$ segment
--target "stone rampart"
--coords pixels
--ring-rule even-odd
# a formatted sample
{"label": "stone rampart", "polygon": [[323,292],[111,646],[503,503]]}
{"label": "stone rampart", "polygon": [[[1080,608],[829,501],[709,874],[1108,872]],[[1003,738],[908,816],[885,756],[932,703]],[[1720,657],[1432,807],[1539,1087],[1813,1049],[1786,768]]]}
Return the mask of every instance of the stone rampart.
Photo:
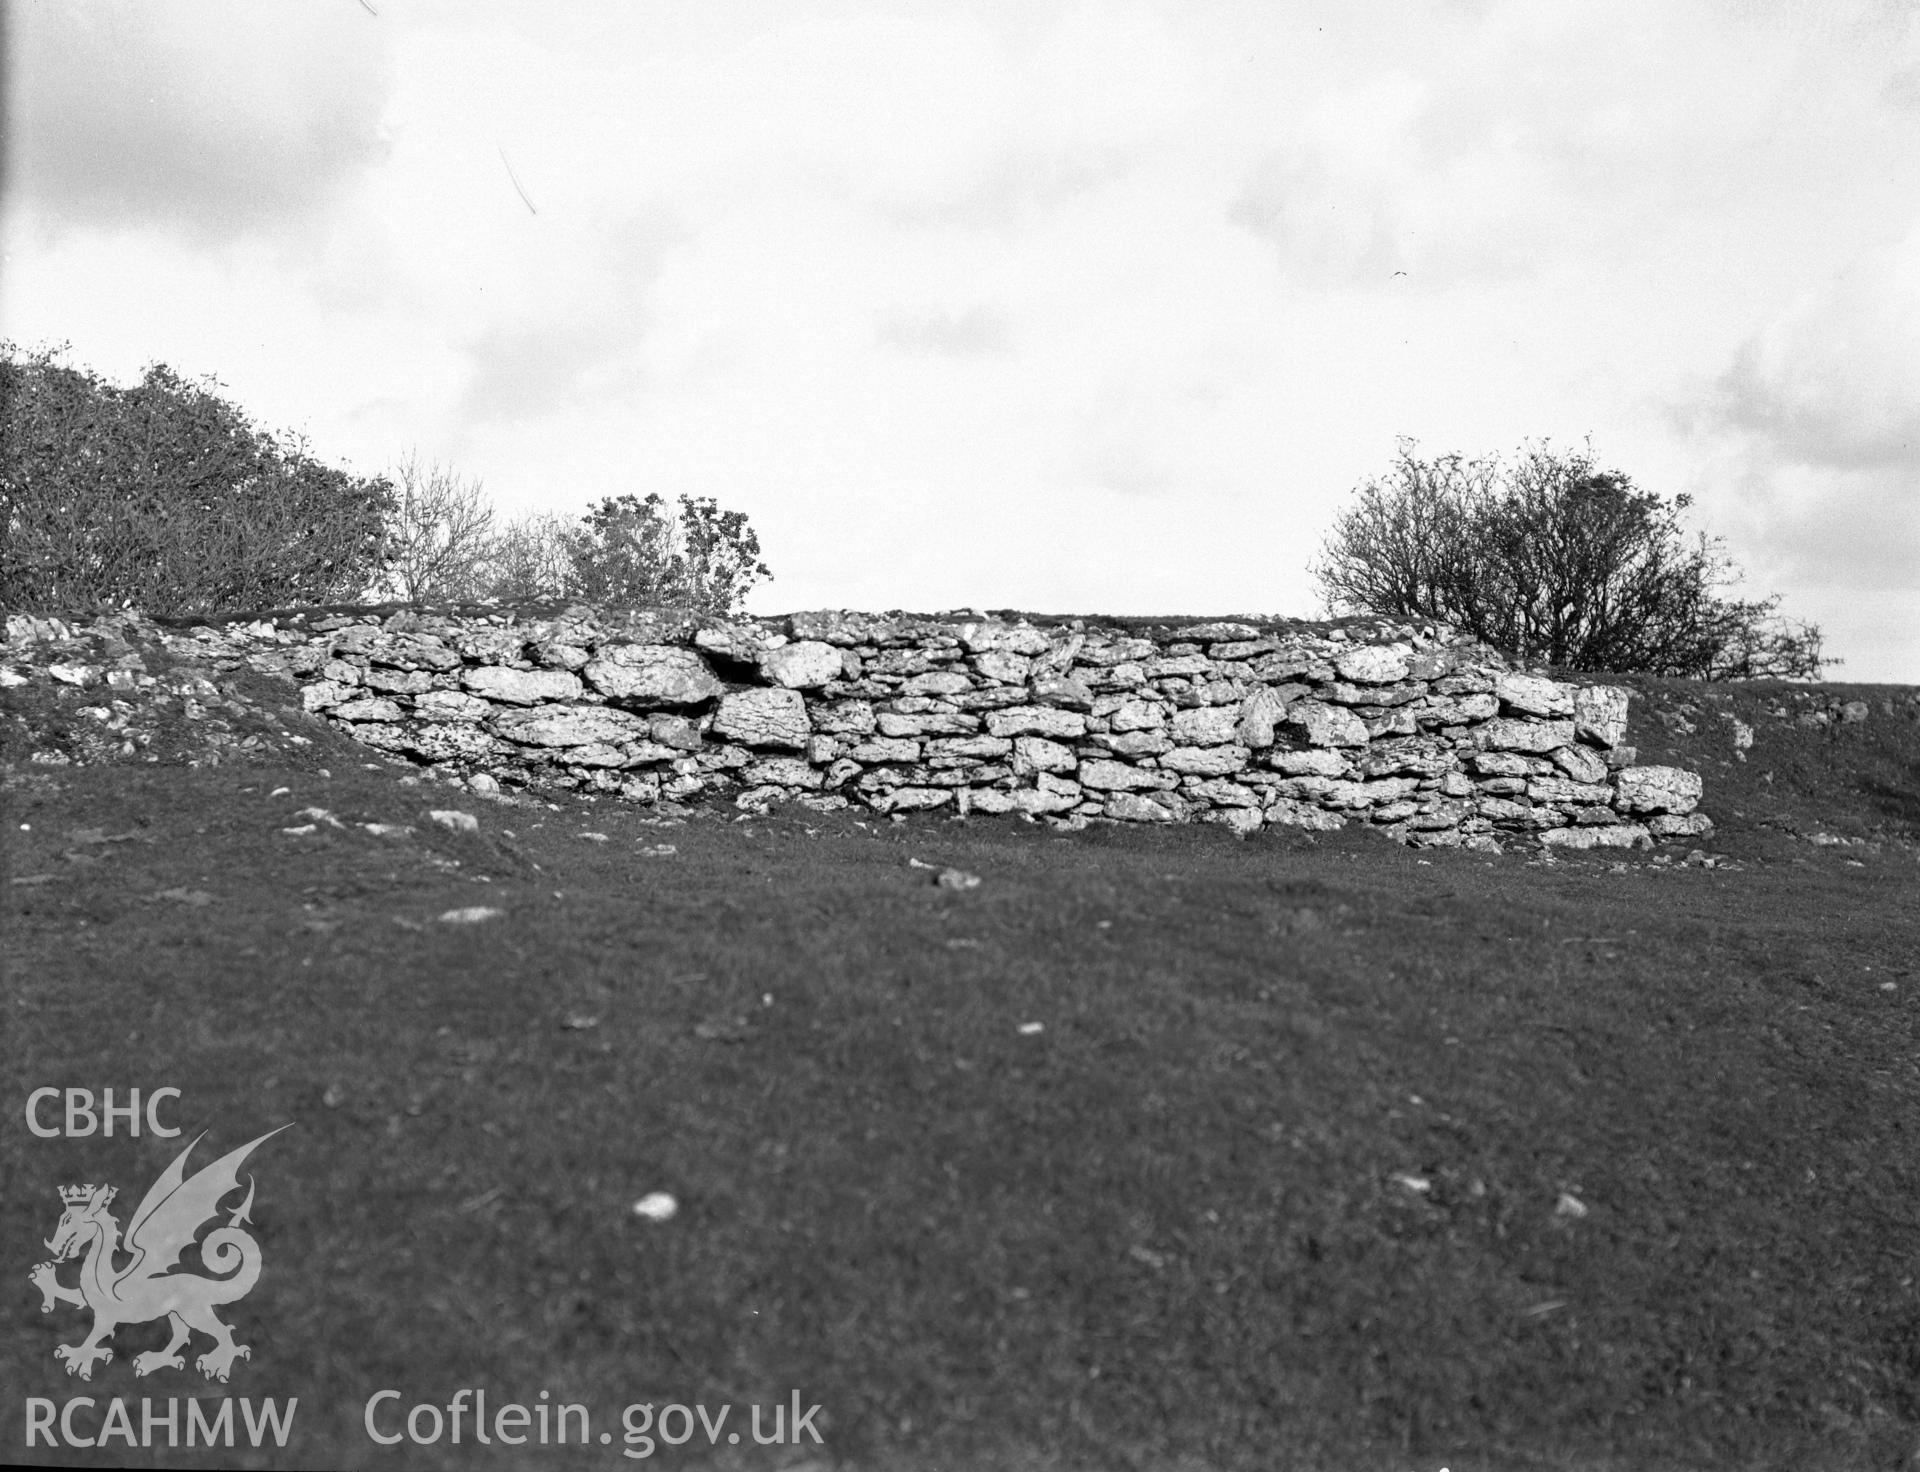
{"label": "stone rampart", "polygon": [[[170,652],[236,662],[295,682],[305,709],[369,745],[475,787],[583,788],[646,803],[720,796],[748,808],[792,801],[821,809],[855,804],[883,813],[1022,814],[1063,823],[1213,821],[1245,834],[1270,823],[1325,829],[1361,822],[1410,845],[1492,848],[1519,834],[1560,847],[1633,847],[1708,832],[1697,775],[1674,767],[1640,766],[1626,740],[1628,690],[1553,680],[1443,627],[1372,620],[1327,624],[1225,621],[1181,625],[827,612],[719,621],[656,611],[609,613],[577,607],[543,617],[505,611],[296,614],[164,633]],[[48,621],[13,618],[0,659],[33,643]]]}

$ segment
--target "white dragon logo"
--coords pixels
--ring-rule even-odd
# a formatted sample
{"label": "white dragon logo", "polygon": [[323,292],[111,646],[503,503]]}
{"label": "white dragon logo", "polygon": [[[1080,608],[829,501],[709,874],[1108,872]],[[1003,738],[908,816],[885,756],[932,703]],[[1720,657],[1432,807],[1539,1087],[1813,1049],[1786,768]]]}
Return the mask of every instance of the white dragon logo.
{"label": "white dragon logo", "polygon": [[[270,1131],[185,1179],[186,1160],[204,1134],[189,1143],[154,1183],[128,1221],[123,1248],[118,1221],[106,1210],[117,1193],[112,1186],[79,1185],[60,1188],[65,1210],[53,1237],[44,1244],[55,1256],[35,1266],[29,1276],[43,1297],[42,1312],[51,1312],[57,1302],[92,1309],[94,1326],[84,1341],[53,1351],[71,1373],[90,1381],[96,1362],[111,1362],[113,1349],[104,1343],[120,1325],[170,1318],[173,1338],[164,1349],[137,1354],[133,1361],[136,1376],[186,1365],[180,1352],[196,1329],[217,1343],[195,1363],[208,1378],[226,1382],[235,1358],[251,1358],[250,1347],[236,1343],[231,1328],[214,1315],[213,1307],[240,1299],[256,1284],[262,1263],[259,1243],[238,1225],[246,1221],[255,1195],[251,1176],[245,1201],[199,1243],[202,1264],[220,1277],[173,1270],[203,1224],[219,1215],[219,1202],[239,1187],[238,1167],[255,1148],[281,1130]],[[61,1285],[56,1276],[60,1264],[84,1253],[77,1288]],[[132,1255],[124,1267],[114,1266],[121,1254]]]}

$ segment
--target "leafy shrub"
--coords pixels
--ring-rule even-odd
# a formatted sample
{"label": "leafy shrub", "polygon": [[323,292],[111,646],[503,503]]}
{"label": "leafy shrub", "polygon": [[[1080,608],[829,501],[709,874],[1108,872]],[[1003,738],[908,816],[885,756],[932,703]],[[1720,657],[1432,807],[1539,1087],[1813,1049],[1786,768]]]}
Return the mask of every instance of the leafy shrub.
{"label": "leafy shrub", "polygon": [[677,514],[655,493],[642,499],[631,495],[603,499],[565,538],[570,567],[566,592],[587,601],[620,606],[665,605],[719,614],[735,611],[754,584],[773,575],[759,559],[760,545],[743,512],[721,510],[713,499],[682,495]]}
{"label": "leafy shrub", "polygon": [[1332,529],[1315,574],[1334,609],[1443,620],[1524,660],[1576,671],[1632,672],[1707,679],[1812,678],[1837,660],[1822,655],[1819,628],[1778,617],[1778,596],[1756,601],[1722,599],[1718,591],[1740,579],[1717,538],[1688,538],[1679,520],[1691,499],[1638,491],[1624,473],[1598,468],[1589,452],[1526,447],[1514,465],[1447,455],[1423,461],[1405,440],[1387,477],[1365,483]]}
{"label": "leafy shrub", "polygon": [[268,435],[217,394],[215,380],[189,381],[162,364],[148,368],[138,385],[124,389],[56,361],[51,352],[24,353],[9,343],[0,348],[0,606],[44,611],[132,605],[157,614],[203,614],[326,602],[360,594],[380,568],[393,491],[385,479],[361,479],[317,462],[299,439]]}

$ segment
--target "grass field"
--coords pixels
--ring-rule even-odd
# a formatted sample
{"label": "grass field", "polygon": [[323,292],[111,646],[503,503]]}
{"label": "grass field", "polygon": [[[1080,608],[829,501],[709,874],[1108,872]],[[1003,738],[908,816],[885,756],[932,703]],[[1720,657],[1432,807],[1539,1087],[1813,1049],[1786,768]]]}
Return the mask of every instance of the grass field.
{"label": "grass field", "polygon": [[[502,805],[399,779],[335,743],[292,765],[11,767],[6,812],[3,1270],[9,1274],[0,1445],[20,1450],[25,1397],[298,1396],[297,1425],[283,1452],[236,1450],[214,1466],[620,1466],[622,1407],[684,1405],[816,1404],[821,1445],[656,1445],[653,1462],[727,1468],[1522,1469],[1911,1467],[1920,1448],[1920,726],[1893,717],[1833,730],[1762,721],[1748,761],[1734,761],[1710,699],[1685,687],[1646,687],[1636,707],[1643,761],[1677,756],[1706,775],[1715,867],[1593,856],[1414,854],[1368,835],[1042,827],[997,820],[884,822],[851,814],[657,813],[576,799]],[[44,1314],[28,1279],[71,1181],[115,1182],[125,1211],[197,1131],[196,1164],[290,1121],[248,1164],[265,1274],[227,1314],[253,1353],[222,1388],[187,1370],[134,1379],[131,1356],[165,1341],[160,1324],[120,1330],[117,1357],[82,1386],[52,1356],[86,1330],[79,1309]],[[398,1389],[384,1424],[470,1387],[500,1401],[584,1403],[606,1447],[375,1446],[361,1425],[369,1395]],[[33,1138],[22,1105],[33,1087],[179,1087],[180,1140]],[[187,1453],[38,1451],[47,1463],[178,1466]],[[662,1223],[632,1211],[652,1191],[680,1203]],[[479,831],[448,832],[425,813],[468,809]],[[948,865],[980,877],[973,889],[936,883]],[[500,913],[468,924],[438,918],[477,905]]]}

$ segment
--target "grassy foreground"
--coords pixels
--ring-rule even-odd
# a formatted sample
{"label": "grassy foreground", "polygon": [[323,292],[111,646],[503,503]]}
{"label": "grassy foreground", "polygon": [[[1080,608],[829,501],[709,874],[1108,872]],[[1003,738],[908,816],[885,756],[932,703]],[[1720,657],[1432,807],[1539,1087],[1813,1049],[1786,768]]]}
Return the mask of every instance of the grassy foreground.
{"label": "grassy foreground", "polygon": [[[1871,749],[1875,786],[1814,791],[1840,765],[1788,749],[1832,734],[1763,731],[1750,765],[1707,775],[1721,868],[1657,866],[1646,857],[1414,854],[1369,836],[1097,828],[1073,835],[997,820],[884,823],[853,814],[659,817],[611,802],[492,805],[324,750],[290,766],[14,768],[6,797],[0,1238],[7,1281],[0,1447],[56,1465],[621,1466],[623,1406],[733,1406],[726,1431],[653,1450],[657,1464],[735,1468],[1523,1469],[1908,1467],[1920,1446],[1920,871],[1911,725]],[[70,1181],[114,1182],[120,1220],[194,1133],[196,1165],[289,1121],[248,1163],[265,1274],[225,1316],[254,1353],[219,1387],[189,1369],[134,1379],[131,1356],[165,1341],[160,1324],[121,1329],[115,1359],[83,1386],[52,1358],[86,1330],[79,1309],[44,1314],[28,1281]],[[22,1451],[25,1397],[139,1396],[299,1397],[285,1451]],[[375,1446],[361,1424],[368,1396],[391,1387],[385,1427],[462,1389],[588,1406],[595,1445]],[[37,1087],[178,1088],[179,1140],[33,1138],[23,1104]],[[1844,798],[1869,817],[1851,842],[1811,842],[1741,813],[1765,766],[1775,812]],[[799,1393],[824,1444],[754,1446],[745,1417]],[[632,1211],[652,1191],[680,1203],[662,1223]],[[427,820],[441,806],[474,812],[475,834]],[[947,865],[980,877],[973,889],[936,883]],[[468,924],[438,918],[477,905],[500,913]]]}

